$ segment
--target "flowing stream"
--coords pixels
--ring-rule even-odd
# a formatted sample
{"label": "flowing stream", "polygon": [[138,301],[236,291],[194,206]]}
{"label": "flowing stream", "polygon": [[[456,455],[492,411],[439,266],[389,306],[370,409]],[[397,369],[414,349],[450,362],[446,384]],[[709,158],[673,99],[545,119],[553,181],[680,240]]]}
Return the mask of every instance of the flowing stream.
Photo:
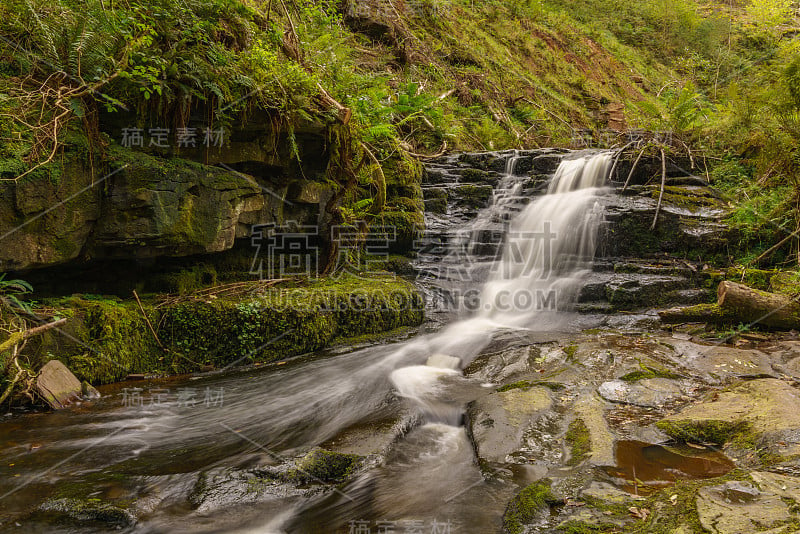
{"label": "flowing stream", "polygon": [[[493,202],[462,235],[461,248],[476,256],[471,241],[488,224],[498,223],[507,228],[500,258],[471,271],[475,278],[461,281],[462,289],[481,287],[465,318],[408,341],[351,350],[330,351],[258,369],[190,380],[182,379],[104,387],[104,397],[90,405],[66,411],[15,416],[0,422],[0,531],[18,531],[15,518],[50,497],[67,482],[98,499],[131,499],[137,502],[139,520],[133,532],[360,532],[353,525],[368,525],[374,533],[382,520],[402,533],[402,525],[423,525],[426,533],[438,524],[450,526],[448,532],[497,532],[502,511],[516,489],[513,477],[483,477],[461,419],[469,389],[484,387],[463,377],[461,371],[501,332],[557,332],[570,329],[576,317],[570,310],[585,275],[590,271],[598,227],[603,217],[601,201],[612,156],[603,153],[581,153],[563,160],[543,195],[526,204],[513,156]],[[351,431],[387,428],[405,421],[410,430],[393,442],[385,461],[333,492],[302,492],[284,488],[268,499],[252,499],[253,492],[224,492],[193,507],[186,503],[201,471],[207,474],[273,466]],[[134,387],[163,389],[165,402],[120,406],[120,394]],[[44,515],[25,520],[25,531],[90,532],[91,527],[52,523]],[[189,390],[198,393],[195,404],[178,401]],[[442,261],[461,262],[463,258],[446,258]]]}

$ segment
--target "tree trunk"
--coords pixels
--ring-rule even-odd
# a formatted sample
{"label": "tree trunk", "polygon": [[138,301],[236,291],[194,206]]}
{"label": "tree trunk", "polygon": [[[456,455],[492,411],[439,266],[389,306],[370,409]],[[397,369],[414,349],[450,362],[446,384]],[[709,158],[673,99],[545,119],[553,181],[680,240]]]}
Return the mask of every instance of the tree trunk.
{"label": "tree trunk", "polygon": [[670,324],[700,322],[719,324],[729,324],[735,321],[735,317],[733,317],[729,310],[722,308],[716,304],[701,304],[692,306],[672,308],[658,312],[662,322]]}
{"label": "tree trunk", "polygon": [[723,280],[718,287],[718,306],[737,320],[744,323],[757,324],[780,329],[793,329],[800,328],[800,303],[789,296],[752,289],[744,285]]}

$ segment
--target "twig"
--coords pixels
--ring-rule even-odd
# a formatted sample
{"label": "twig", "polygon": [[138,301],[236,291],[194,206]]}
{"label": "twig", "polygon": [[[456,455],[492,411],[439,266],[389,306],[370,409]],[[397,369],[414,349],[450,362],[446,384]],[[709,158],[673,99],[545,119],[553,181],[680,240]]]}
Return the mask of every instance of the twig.
{"label": "twig", "polygon": [[164,347],[159,338],[157,334],[144,309],[136,290],[133,290],[133,294],[137,302],[139,308],[149,328],[149,329],[160,348],[166,353],[170,351]]}
{"label": "twig", "polygon": [[68,319],[61,319],[51,323],[23,331],[14,333],[4,342],[0,344],[0,354],[10,349],[16,345],[29,338],[37,335],[43,332],[62,325],[66,323]]}
{"label": "twig", "polygon": [[800,228],[794,232],[790,234],[775,245],[770,248],[755,259],[750,261],[747,265],[760,263],[759,262],[763,259],[767,257],[776,251],[787,242],[796,236],[800,235]]}
{"label": "twig", "polygon": [[663,147],[660,149],[662,164],[662,177],[659,197],[654,217],[653,222],[650,228],[651,231],[655,229],[657,222],[662,203],[665,188],[666,180],[666,158],[665,153]]}
{"label": "twig", "polygon": [[619,161],[622,155],[626,149],[636,142],[630,142],[624,146],[618,151],[615,159],[611,169],[609,173],[609,179],[613,180],[614,172],[616,169]]}
{"label": "twig", "polygon": [[625,183],[623,186],[622,191],[624,192],[627,188],[630,182],[640,160],[647,148],[646,145],[640,152],[633,164],[627,178]]}

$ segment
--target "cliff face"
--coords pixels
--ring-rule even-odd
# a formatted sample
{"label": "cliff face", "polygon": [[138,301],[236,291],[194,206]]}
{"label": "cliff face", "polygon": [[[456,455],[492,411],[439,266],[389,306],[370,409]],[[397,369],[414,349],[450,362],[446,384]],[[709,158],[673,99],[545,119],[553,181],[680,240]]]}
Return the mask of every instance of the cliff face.
{"label": "cliff face", "polygon": [[[300,162],[288,151],[286,139],[276,138],[269,129],[242,128],[231,132],[230,140],[220,147],[138,151],[113,144],[101,166],[93,166],[76,151],[68,151],[57,180],[39,179],[0,183],[0,271],[20,271],[93,261],[177,257],[216,253],[232,249],[236,240],[249,238],[255,224],[296,225],[315,228],[324,236],[332,218],[326,207],[334,195],[334,186],[325,179],[330,156],[323,124],[296,132]],[[404,211],[387,211],[383,217],[387,223],[422,220],[418,165],[412,160],[387,164],[388,203]],[[415,228],[400,228],[409,248]]]}

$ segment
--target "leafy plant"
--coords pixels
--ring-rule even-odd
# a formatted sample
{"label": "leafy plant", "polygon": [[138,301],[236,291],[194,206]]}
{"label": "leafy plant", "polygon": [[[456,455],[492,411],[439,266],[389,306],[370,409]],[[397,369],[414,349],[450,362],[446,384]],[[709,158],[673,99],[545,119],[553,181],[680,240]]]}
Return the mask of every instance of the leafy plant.
{"label": "leafy plant", "polygon": [[4,273],[0,275],[0,302],[13,309],[17,309],[27,313],[32,313],[30,304],[22,301],[18,298],[22,295],[28,294],[33,292],[33,287],[26,281],[19,279],[6,279],[7,274]]}

